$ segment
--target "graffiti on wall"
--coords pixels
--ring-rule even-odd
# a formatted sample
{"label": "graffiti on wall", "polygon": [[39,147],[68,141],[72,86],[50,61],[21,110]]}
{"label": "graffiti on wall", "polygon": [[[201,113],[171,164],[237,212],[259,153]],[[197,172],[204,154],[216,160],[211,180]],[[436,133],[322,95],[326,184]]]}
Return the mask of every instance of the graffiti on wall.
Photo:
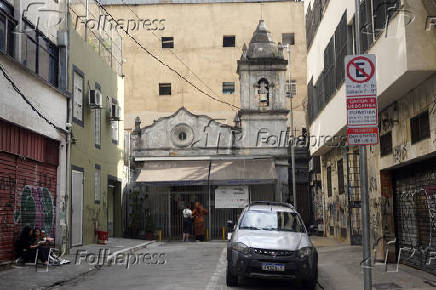
{"label": "graffiti on wall", "polygon": [[54,226],[53,228],[55,213],[55,207],[53,202],[52,195],[48,188],[44,187],[25,185],[21,193],[21,200],[14,214],[14,219],[15,223],[20,222],[22,226],[28,225],[32,227],[37,227],[43,229],[49,235],[54,235]]}
{"label": "graffiti on wall", "polygon": [[407,144],[401,144],[399,145],[394,147],[393,150],[393,157],[394,163],[399,163],[407,159],[408,153],[408,148]]}

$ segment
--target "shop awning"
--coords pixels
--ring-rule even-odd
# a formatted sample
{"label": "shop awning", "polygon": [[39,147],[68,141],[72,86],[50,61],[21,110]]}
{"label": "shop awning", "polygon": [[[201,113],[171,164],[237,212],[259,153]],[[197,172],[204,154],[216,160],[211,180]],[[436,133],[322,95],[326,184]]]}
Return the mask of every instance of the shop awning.
{"label": "shop awning", "polygon": [[272,159],[248,159],[246,160],[230,160],[226,161],[220,160],[216,160],[212,161],[210,183],[216,185],[232,185],[255,184],[269,184],[277,182],[277,177],[274,162]]}
{"label": "shop awning", "polygon": [[[236,159],[234,160],[219,160],[183,161],[179,160],[163,161],[150,161],[144,162],[144,166],[136,180],[136,182],[154,185],[206,185],[209,183],[215,185],[232,185],[255,184],[271,184],[277,182],[277,176],[273,159]],[[208,182],[209,172],[209,164],[210,166],[210,179]]]}
{"label": "shop awning", "polygon": [[208,181],[209,167],[209,161],[152,161],[148,162],[144,162],[144,165],[136,181],[138,182],[156,185],[207,185]]}

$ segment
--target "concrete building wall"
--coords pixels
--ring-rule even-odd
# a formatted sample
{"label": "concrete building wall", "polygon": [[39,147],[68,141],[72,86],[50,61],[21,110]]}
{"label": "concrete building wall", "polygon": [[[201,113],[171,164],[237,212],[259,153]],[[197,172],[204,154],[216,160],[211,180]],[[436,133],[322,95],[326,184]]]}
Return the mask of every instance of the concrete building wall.
{"label": "concrete building wall", "polygon": [[[304,101],[306,97],[306,51],[303,8],[303,2],[288,2],[244,3],[167,4],[139,5],[134,6],[116,5],[106,7],[115,17],[134,20],[136,16],[128,9],[133,9],[138,16],[144,19],[164,19],[164,30],[149,31],[142,29],[131,34],[149,50],[203,90],[215,97],[238,106],[240,101],[236,59],[240,57],[244,43],[248,44],[259,19],[262,17],[272,34],[274,42],[282,42],[282,33],[295,33],[295,44],[291,48],[291,78],[297,81],[297,95],[294,102],[296,124],[298,128],[305,127]],[[146,126],[161,116],[170,115],[183,105],[190,111],[197,114],[203,114],[227,121],[231,126],[236,110],[228,106],[211,100],[188,85],[166,68],[161,65],[126,38],[123,53],[126,60],[124,67],[126,77],[126,129],[133,128],[134,118],[139,115]],[[172,96],[158,96],[159,83],[172,83]],[[174,49],[161,49],[161,36],[174,36]],[[223,35],[236,35],[236,47],[223,47]],[[222,94],[222,82],[235,82],[235,94]]]}
{"label": "concrete building wall", "polygon": [[[124,154],[124,144],[123,121],[119,121],[118,145],[112,142],[110,115],[110,105],[112,98],[116,99],[121,107],[121,120],[125,119],[123,113],[123,79],[117,76],[98,54],[74,31],[70,31],[70,58],[69,75],[72,76],[74,66],[81,70],[84,74],[85,88],[84,86],[85,96],[83,106],[83,127],[74,122],[72,131],[74,142],[71,151],[71,162],[73,167],[80,168],[84,170],[83,211],[83,243],[87,244],[96,242],[95,230],[107,231],[108,205],[108,186],[109,176],[117,178],[121,184],[123,178]],[[91,109],[88,102],[89,90],[94,89],[96,81],[100,85],[103,98],[103,107],[101,111],[101,144],[100,148],[95,147],[94,128],[94,118],[95,110]],[[100,202],[95,202],[94,198],[95,188],[94,177],[95,165],[101,166]],[[122,199],[121,188],[116,192],[120,205]],[[70,78],[68,91],[72,92],[72,78]]]}

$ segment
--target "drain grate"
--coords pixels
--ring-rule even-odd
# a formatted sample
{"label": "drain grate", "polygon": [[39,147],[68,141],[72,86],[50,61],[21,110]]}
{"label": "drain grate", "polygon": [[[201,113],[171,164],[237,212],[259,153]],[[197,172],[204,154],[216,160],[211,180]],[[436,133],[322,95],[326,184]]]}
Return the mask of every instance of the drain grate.
{"label": "drain grate", "polygon": [[378,284],[373,284],[373,286],[376,290],[389,289],[401,289],[402,287],[397,284],[393,283],[376,283]]}

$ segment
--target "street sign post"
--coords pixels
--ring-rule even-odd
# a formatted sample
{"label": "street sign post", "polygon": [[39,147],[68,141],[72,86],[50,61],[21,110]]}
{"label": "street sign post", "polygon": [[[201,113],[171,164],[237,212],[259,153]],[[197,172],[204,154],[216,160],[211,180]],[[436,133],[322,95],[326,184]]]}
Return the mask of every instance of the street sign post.
{"label": "street sign post", "polygon": [[[359,162],[361,205],[361,209],[363,236],[362,245],[363,254],[364,290],[368,290],[372,289],[371,256],[370,233],[369,210],[368,181],[367,158],[366,146],[362,144],[359,148]],[[362,87],[356,85],[365,83],[370,85],[365,87],[369,92],[370,97],[376,97],[376,77],[375,56],[364,56],[359,58],[353,57],[347,62],[347,58],[344,60],[346,65],[346,76],[347,84],[351,85],[347,90],[347,100],[348,98],[348,93],[356,96],[358,94],[364,95],[366,92],[355,92]],[[355,17],[354,22],[355,34],[355,46],[356,54],[361,54],[361,33],[360,10],[360,0],[355,0]],[[352,75],[351,66],[355,67],[356,71]],[[353,85],[357,88],[353,91],[352,89]],[[375,85],[371,90],[371,84]]]}
{"label": "street sign post", "polygon": [[376,77],[376,59],[375,55],[347,55],[345,59],[346,85],[347,121],[347,136],[349,145],[372,145],[378,143],[378,111],[377,100]]}

